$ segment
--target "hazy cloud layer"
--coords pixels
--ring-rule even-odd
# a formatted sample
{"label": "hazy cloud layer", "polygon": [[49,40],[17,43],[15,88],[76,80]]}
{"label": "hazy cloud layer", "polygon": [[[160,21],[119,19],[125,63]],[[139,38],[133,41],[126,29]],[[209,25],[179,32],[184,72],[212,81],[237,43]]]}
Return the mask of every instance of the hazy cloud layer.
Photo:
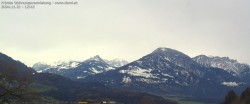
{"label": "hazy cloud layer", "polygon": [[118,58],[123,58],[132,61],[141,57],[149,53],[158,47],[166,47],[176,49],[185,53],[191,56],[195,56],[201,54],[223,56],[228,56],[241,62],[250,63],[250,41],[250,1],[248,0],[83,0],[79,1],[77,6],[46,6],[38,7],[34,10],[0,10],[0,51],[24,62],[29,65],[39,61],[50,62],[61,60],[83,60],[98,54],[107,59]]}

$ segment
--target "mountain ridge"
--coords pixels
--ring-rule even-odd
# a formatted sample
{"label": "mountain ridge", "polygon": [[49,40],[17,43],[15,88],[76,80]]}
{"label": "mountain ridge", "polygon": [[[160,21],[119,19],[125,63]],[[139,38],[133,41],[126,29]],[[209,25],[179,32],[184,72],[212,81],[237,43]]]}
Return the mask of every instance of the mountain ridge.
{"label": "mountain ridge", "polygon": [[238,62],[237,60],[231,59],[228,57],[211,56],[202,55],[198,55],[198,56],[192,58],[193,60],[202,65],[206,67],[212,67],[224,69],[226,71],[236,76],[239,76],[244,72],[248,70],[250,71],[250,66],[247,64],[243,64]]}
{"label": "mountain ridge", "polygon": [[[194,96],[198,97],[202,95],[203,96],[207,96],[214,97],[211,95],[216,95],[222,97],[224,94],[218,94],[218,92],[226,93],[226,89],[230,86],[225,85],[229,82],[241,83],[240,79],[235,77],[228,73],[224,70],[217,68],[207,68],[201,65],[196,62],[190,57],[179,51],[168,48],[158,48],[149,54],[144,56],[143,57],[124,66],[120,67],[115,70],[110,71],[92,76],[89,76],[81,80],[88,81],[99,82],[112,87],[125,88],[149,93],[153,93],[159,95],[165,96],[166,93],[175,95],[184,94],[184,96]],[[220,88],[224,91],[211,91],[210,87],[213,88]]]}
{"label": "mountain ridge", "polygon": [[105,72],[110,70],[114,70],[116,68],[121,66],[118,65],[122,65],[127,64],[127,62],[123,60],[107,60],[103,59],[98,55],[91,57],[88,59],[84,61],[76,61],[60,62],[54,65],[50,65],[41,63],[37,63],[33,65],[33,68],[39,72],[42,73],[47,73],[45,72],[52,73],[61,75],[74,79],[84,78],[87,76]]}
{"label": "mountain ridge", "polygon": [[[29,70],[34,70],[29,68],[24,64],[20,62],[15,60],[8,56],[0,53],[0,74],[7,72],[13,67],[18,69],[16,70],[21,74],[27,74],[24,72],[28,72],[32,76],[27,76],[31,82],[24,82],[26,83],[30,83],[28,89],[32,93],[32,97],[28,97],[29,100],[24,102],[18,100],[13,103],[38,104],[45,104],[43,103],[50,104],[73,103],[77,103],[78,101],[93,100],[97,102],[106,101],[111,101],[119,103],[119,102],[127,104],[145,104],[142,102],[149,101],[154,103],[167,104],[176,104],[178,103],[170,100],[167,100],[161,97],[149,94],[139,92],[135,92],[116,89],[111,88],[99,83],[84,83],[72,80],[63,76],[58,75],[49,73],[33,73]],[[6,96],[3,94],[6,94],[5,89],[2,88],[2,84],[5,79],[5,78],[0,77],[1,84],[1,95]],[[8,73],[12,75],[18,75],[16,76],[11,76],[11,81],[15,82],[15,78],[19,75],[15,73]],[[15,100],[13,96],[7,95],[7,98],[11,100],[11,104],[13,102],[12,99]],[[7,89],[15,93],[16,88],[14,89]],[[27,89],[22,89],[23,92]],[[23,94],[19,96],[23,97]],[[1,97],[0,100],[4,100]],[[26,94],[28,93],[23,93]]]}

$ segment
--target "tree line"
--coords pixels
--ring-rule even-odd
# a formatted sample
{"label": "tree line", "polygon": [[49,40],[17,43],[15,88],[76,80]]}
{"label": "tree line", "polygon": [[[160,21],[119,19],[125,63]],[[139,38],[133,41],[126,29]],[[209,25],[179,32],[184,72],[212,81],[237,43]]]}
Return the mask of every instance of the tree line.
{"label": "tree line", "polygon": [[223,100],[222,104],[250,104],[250,87],[247,88],[242,92],[240,96],[237,95],[234,90],[230,90],[225,97],[224,102]]}
{"label": "tree line", "polygon": [[[32,82],[32,77],[31,79],[32,73],[20,73],[20,72],[15,64],[6,62],[1,62],[0,73],[0,104],[8,104],[17,102],[19,103],[23,103],[27,102],[33,98],[33,95],[31,91],[30,93],[29,87]],[[5,65],[2,65],[3,64]]]}

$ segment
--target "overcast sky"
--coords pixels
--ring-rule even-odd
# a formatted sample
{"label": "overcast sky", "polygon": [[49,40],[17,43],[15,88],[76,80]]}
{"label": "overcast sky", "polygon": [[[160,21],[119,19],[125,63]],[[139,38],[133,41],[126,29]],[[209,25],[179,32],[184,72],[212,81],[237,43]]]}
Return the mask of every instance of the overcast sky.
{"label": "overcast sky", "polygon": [[38,6],[33,10],[12,10],[0,9],[0,52],[7,54],[13,58],[21,61],[30,66],[37,62],[44,62],[49,63],[61,60],[84,60],[97,54],[106,59],[110,59],[119,58],[131,61],[135,60],[151,52],[159,47],[165,47],[178,50],[192,57],[201,54],[217,56],[227,56],[240,62],[250,64],[250,0],[78,0],[78,5],[74,6]]}

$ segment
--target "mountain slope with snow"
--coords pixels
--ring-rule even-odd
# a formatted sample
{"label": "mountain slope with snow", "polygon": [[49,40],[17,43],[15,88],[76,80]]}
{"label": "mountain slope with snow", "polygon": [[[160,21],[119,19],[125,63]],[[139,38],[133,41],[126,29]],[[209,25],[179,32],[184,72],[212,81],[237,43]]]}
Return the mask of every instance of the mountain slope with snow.
{"label": "mountain slope with snow", "polygon": [[39,73],[40,73],[47,69],[52,68],[52,66],[45,63],[37,62],[39,63],[35,63],[32,67],[34,69]]}
{"label": "mountain slope with snow", "polygon": [[223,57],[213,56],[209,57],[204,55],[201,55],[194,57],[193,60],[202,65],[206,67],[211,67],[224,69],[226,71],[234,75],[235,76],[242,76],[240,75],[247,71],[250,71],[250,69],[249,65],[245,64],[240,64],[242,63],[237,62],[237,60],[234,60],[227,57]]}
{"label": "mountain slope with snow", "polygon": [[183,53],[173,49],[167,48],[158,48],[151,53],[137,60],[119,68],[118,69],[102,73],[87,77],[82,81],[88,81],[99,82],[109,86],[122,88],[127,89],[132,89],[138,91],[142,91],[159,95],[165,95],[163,94],[173,95],[177,95],[182,94],[182,96],[208,96],[213,97],[213,95],[223,96],[224,91],[226,94],[228,85],[227,82],[240,83],[241,81],[240,79],[230,74],[223,70],[218,70],[218,68],[208,68],[201,65],[196,62],[191,58]]}
{"label": "mountain slope with snow", "polygon": [[86,60],[87,61],[80,62],[76,61],[62,62],[57,62],[53,65],[49,65],[41,63],[37,63],[33,65],[33,67],[37,72],[48,73],[58,74],[64,76],[74,79],[84,78],[87,76],[96,74],[105,72],[111,70],[115,69],[115,68],[107,63],[101,58],[97,54],[97,56],[92,57]]}

